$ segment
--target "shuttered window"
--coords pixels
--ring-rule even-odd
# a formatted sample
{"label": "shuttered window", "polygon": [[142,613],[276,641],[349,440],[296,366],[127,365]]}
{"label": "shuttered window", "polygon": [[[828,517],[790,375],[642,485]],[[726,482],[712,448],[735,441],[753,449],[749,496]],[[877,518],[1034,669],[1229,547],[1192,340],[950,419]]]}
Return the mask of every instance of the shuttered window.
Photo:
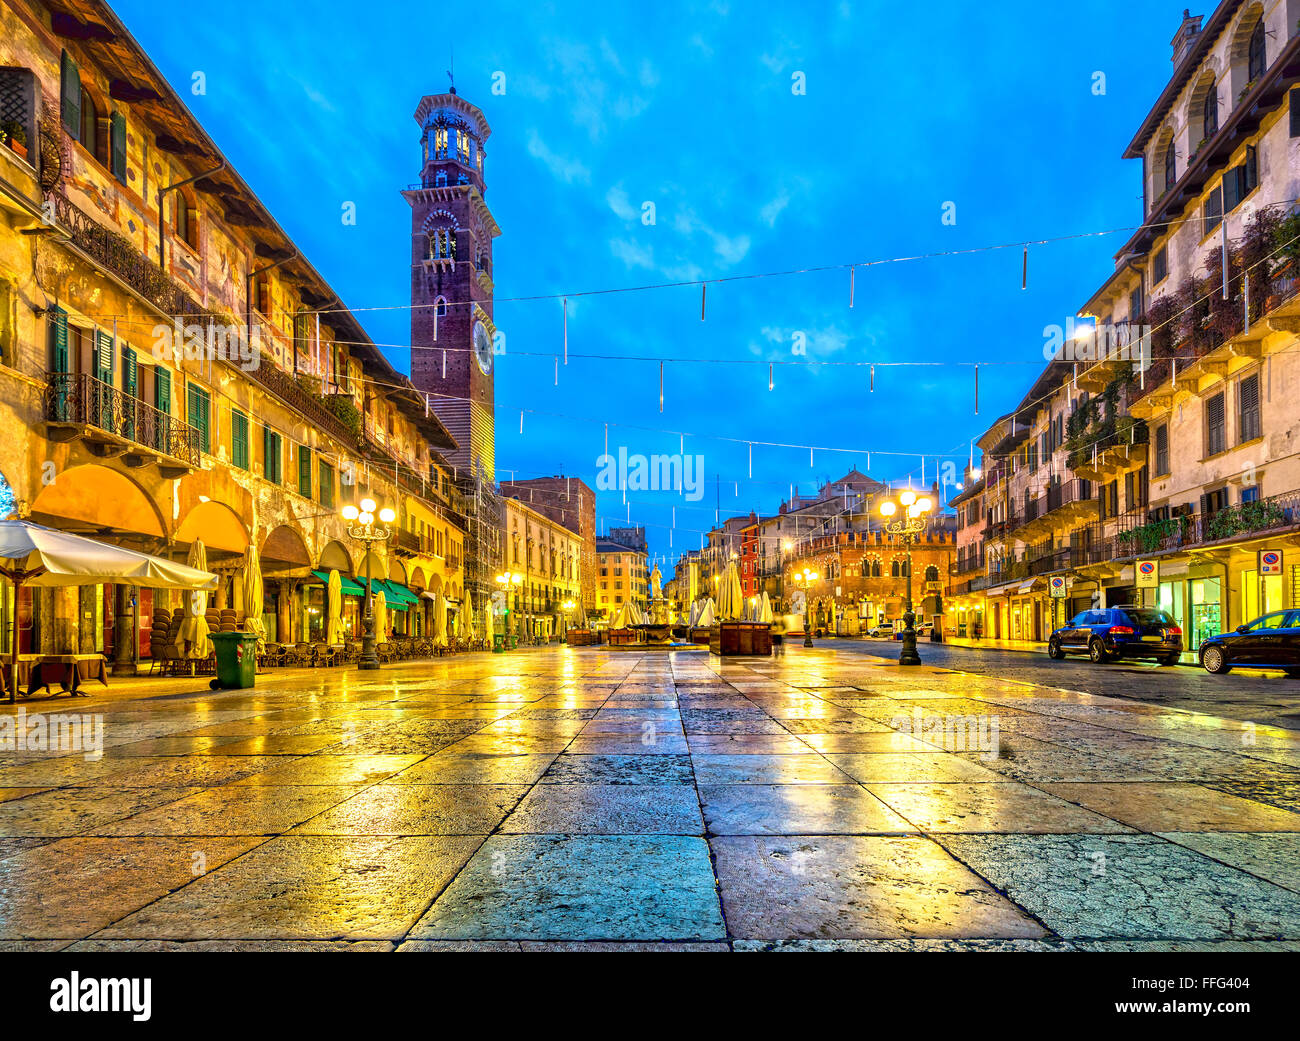
{"label": "shuttered window", "polygon": [[279,484],[282,480],[282,451],[280,435],[268,427],[263,427],[263,459],[264,475],[267,481]]}
{"label": "shuttered window", "polygon": [[210,419],[211,403],[209,393],[195,383],[188,383],[187,388],[187,422],[199,432],[200,446],[203,452],[210,453],[211,449],[210,432]]}
{"label": "shuttered window", "polygon": [[298,449],[298,490],[301,495],[310,498],[312,494],[312,452],[308,446],[300,445]]}
{"label": "shuttered window", "polygon": [[232,465],[243,470],[249,470],[249,421],[247,415],[237,410],[231,410],[231,455]]}
{"label": "shuttered window", "polygon": [[319,463],[319,501],[321,506],[328,509],[335,508],[335,474],[333,466],[322,459]]}
{"label": "shuttered window", "polygon": [[110,332],[103,330],[95,330],[95,377],[102,382],[110,385],[114,384],[114,339]]}
{"label": "shuttered window", "polygon": [[1290,137],[1300,137],[1300,87],[1292,88],[1289,92]]}
{"label": "shuttered window", "polygon": [[1259,389],[1259,375],[1257,373],[1241,380],[1238,385],[1238,436],[1240,442],[1250,441],[1261,436]]}
{"label": "shuttered window", "polygon": [[127,160],[126,125],[125,118],[121,113],[114,111],[111,116],[110,127],[110,143],[109,156],[112,175],[122,184],[127,184]]}
{"label": "shuttered window", "polygon": [[1159,475],[1169,474],[1169,433],[1167,425],[1162,425],[1155,431],[1155,472]]}
{"label": "shuttered window", "polygon": [[60,308],[56,306],[50,309],[50,322],[49,326],[50,346],[50,370],[54,373],[64,374],[69,371],[67,314]]}
{"label": "shuttered window", "polygon": [[1206,437],[1206,454],[1210,456],[1223,452],[1226,448],[1225,415],[1224,394],[1220,393],[1207,400],[1205,407]]}
{"label": "shuttered window", "polygon": [[122,352],[123,390],[132,397],[138,397],[138,365],[136,353],[132,348],[124,346]]}
{"label": "shuttered window", "polygon": [[1222,220],[1223,210],[1223,195],[1222,186],[1217,186],[1208,197],[1204,207],[1204,218],[1201,232],[1202,236],[1208,235],[1218,227]]}
{"label": "shuttered window", "polygon": [[1162,247],[1155,255],[1153,259],[1153,273],[1152,278],[1153,286],[1158,284],[1166,278],[1168,273],[1167,254],[1166,248]]}
{"label": "shuttered window", "polygon": [[170,415],[171,411],[171,376],[169,371],[158,366],[155,370],[155,408],[164,413]]}
{"label": "shuttered window", "polygon": [[64,126],[74,138],[80,138],[81,130],[81,87],[78,67],[65,50],[61,56],[61,113]]}

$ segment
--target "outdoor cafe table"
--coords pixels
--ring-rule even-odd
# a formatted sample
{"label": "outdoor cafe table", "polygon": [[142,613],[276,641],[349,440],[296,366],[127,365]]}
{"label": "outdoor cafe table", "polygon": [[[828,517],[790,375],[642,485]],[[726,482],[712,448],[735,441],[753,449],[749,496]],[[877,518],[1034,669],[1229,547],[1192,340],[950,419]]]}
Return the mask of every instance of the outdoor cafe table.
{"label": "outdoor cafe table", "polygon": [[50,654],[25,656],[19,659],[17,681],[9,683],[10,703],[15,700],[14,695],[20,685],[25,683],[27,688],[24,697],[30,697],[37,690],[58,683],[61,692],[74,696],[87,696],[80,689],[82,683],[89,680],[97,680],[104,685],[108,685],[106,661],[102,654]]}

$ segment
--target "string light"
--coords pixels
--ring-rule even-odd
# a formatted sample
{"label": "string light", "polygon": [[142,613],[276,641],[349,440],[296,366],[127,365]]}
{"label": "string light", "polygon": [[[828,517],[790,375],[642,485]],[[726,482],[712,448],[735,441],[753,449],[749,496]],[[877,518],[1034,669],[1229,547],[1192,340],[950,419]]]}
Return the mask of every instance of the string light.
{"label": "string light", "polygon": [[849,303],[849,307],[851,310],[854,306],[855,280],[855,266],[850,266],[850,280]]}
{"label": "string light", "polygon": [[705,321],[706,300],[707,288],[707,282],[701,282],[701,308],[700,321]]}
{"label": "string light", "polygon": [[563,348],[565,365],[567,366],[568,362],[567,316],[567,296],[563,300]]}
{"label": "string light", "polygon": [[1027,289],[1027,276],[1028,254],[1028,246],[1025,245],[1022,258],[1022,290]]}

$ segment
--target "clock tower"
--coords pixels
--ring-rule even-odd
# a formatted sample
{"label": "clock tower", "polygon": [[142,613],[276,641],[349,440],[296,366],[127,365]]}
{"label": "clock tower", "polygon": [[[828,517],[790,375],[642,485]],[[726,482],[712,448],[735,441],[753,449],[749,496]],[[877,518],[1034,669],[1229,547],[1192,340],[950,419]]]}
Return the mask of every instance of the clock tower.
{"label": "clock tower", "polygon": [[453,85],[448,93],[422,97],[414,116],[421,129],[422,166],[419,184],[402,192],[412,211],[411,262],[411,376],[416,387],[430,395],[430,406],[458,443],[458,449],[446,457],[461,479],[482,477],[489,485],[495,482],[494,429],[494,351],[492,243],[500,231],[484,201],[484,144],[491,132],[482,111],[458,96]]}

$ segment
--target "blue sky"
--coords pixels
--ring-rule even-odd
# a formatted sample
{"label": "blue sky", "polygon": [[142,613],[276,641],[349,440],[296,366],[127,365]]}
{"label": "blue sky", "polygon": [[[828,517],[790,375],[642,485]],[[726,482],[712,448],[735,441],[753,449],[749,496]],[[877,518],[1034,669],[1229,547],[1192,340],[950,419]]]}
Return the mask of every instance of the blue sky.
{"label": "blue sky", "polygon": [[[851,311],[846,271],[712,285],[702,323],[698,287],[576,298],[569,303],[569,361],[555,386],[553,355],[562,349],[561,303],[502,299],[852,263],[1132,226],[1140,221],[1140,163],[1119,156],[1171,72],[1169,43],[1182,14],[1173,4],[1125,3],[733,4],[592,5],[588,3],[404,5],[338,3],[201,5],[164,20],[147,0],[118,0],[118,13],[306,255],[355,309],[366,328],[400,369],[408,371],[409,211],[398,190],[418,178],[419,132],[412,115],[421,95],[445,90],[452,46],[459,93],[482,108],[494,130],[487,149],[487,199],[504,233],[495,243],[496,321],[508,338],[496,379],[498,468],[523,477],[567,472],[593,485],[608,420],[611,451],[678,453],[685,430],[685,453],[701,455],[710,490],[697,502],[670,492],[632,492],[631,520],[648,524],[652,549],[667,556],[696,546],[715,515],[774,511],[794,483],[805,492],[855,466],[882,480],[933,475],[936,456],[957,456],[992,419],[1013,407],[1042,366],[1043,327],[1071,316],[1109,272],[1127,233],[1031,248],[1028,291],[1020,290],[1020,249],[858,269]],[[872,394],[862,367],[778,365],[770,392],[766,361],[881,362]],[[970,367],[886,368],[886,361],[997,362],[981,369],[978,417]],[[702,436],[845,447],[846,453],[755,447],[751,480],[747,445]],[[598,496],[601,519],[617,526],[629,516],[619,491]],[[578,358],[582,355],[669,357],[661,415],[657,363]],[[190,97],[192,72],[206,73],[207,95]],[[341,223],[344,202],[357,204],[356,226]],[[655,203],[655,224],[641,221],[643,202]],[[956,224],[942,223],[944,203],[955,203]],[[797,332],[806,340],[806,357],[791,354]],[[804,73],[806,94],[792,93],[793,74]],[[1094,72],[1105,73],[1105,95],[1093,93]],[[759,364],[701,364],[702,358],[755,361]],[[504,73],[505,94],[492,94],[495,73]]]}

